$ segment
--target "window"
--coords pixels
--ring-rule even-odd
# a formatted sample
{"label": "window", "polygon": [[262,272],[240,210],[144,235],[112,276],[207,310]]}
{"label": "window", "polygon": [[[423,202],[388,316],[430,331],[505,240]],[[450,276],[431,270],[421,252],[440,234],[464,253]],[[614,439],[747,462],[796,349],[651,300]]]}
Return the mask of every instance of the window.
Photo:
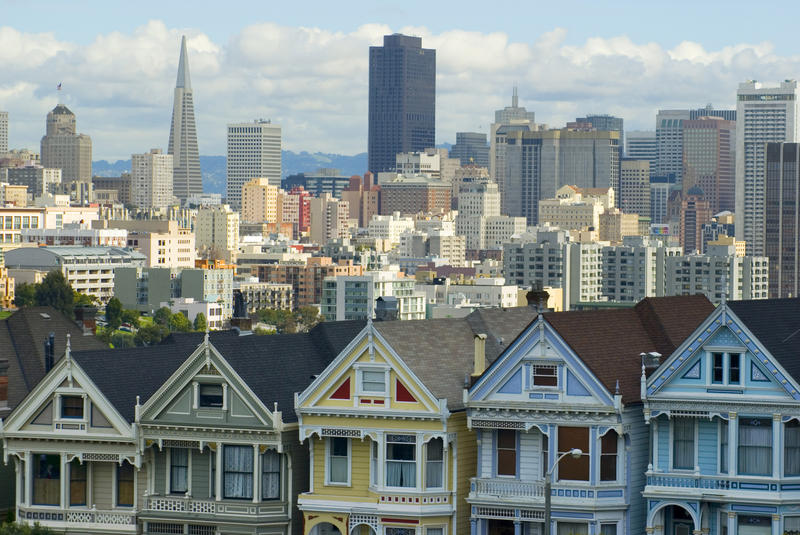
{"label": "window", "polygon": [[128,461],[124,461],[122,465],[117,466],[117,506],[123,506],[132,507],[134,499],[134,467]]}
{"label": "window", "polygon": [[328,482],[335,484],[349,484],[349,439],[340,437],[328,438]]}
{"label": "window", "polygon": [[170,448],[170,493],[186,493],[188,490],[187,484],[188,476],[188,449],[184,448]]}
{"label": "window", "polygon": [[548,435],[542,434],[542,471],[541,469],[542,478],[549,470],[549,439]]}
{"label": "window", "polygon": [[729,383],[736,384],[740,383],[740,363],[741,359],[739,354],[729,354]]}
{"label": "window", "polygon": [[[800,423],[796,420],[792,420],[785,424],[784,437],[784,476],[800,476]],[[800,517],[795,518],[800,519]]]}
{"label": "window", "polygon": [[61,418],[72,418],[79,419],[83,418],[83,407],[84,405],[82,396],[61,396]]}
{"label": "window", "polygon": [[617,523],[611,523],[609,524],[601,524],[600,529],[600,535],[617,535]]}
{"label": "window", "polygon": [[514,430],[500,429],[497,432],[496,452],[497,464],[497,476],[516,476],[517,458],[517,432]]}
{"label": "window", "polygon": [[720,473],[727,474],[728,472],[728,459],[729,455],[728,451],[729,445],[728,446],[729,426],[728,421],[721,420],[720,425]]}
{"label": "window", "polygon": [[785,516],[784,519],[784,524],[783,535],[800,535],[800,516]]}
{"label": "window", "polygon": [[208,497],[212,499],[216,497],[216,459],[217,459],[215,451],[210,451],[210,473],[209,490]]}
{"label": "window", "polygon": [[600,477],[601,481],[617,481],[617,463],[618,441],[618,434],[612,429],[601,438],[601,450]]}
{"label": "window", "polygon": [[443,482],[444,455],[443,446],[443,440],[440,438],[434,438],[427,443],[426,448],[426,463],[425,467],[426,473],[426,488],[443,488]]}
{"label": "window", "polygon": [[34,456],[35,462],[33,469],[33,505],[60,505],[60,455],[37,454]]}
{"label": "window", "polygon": [[444,535],[444,529],[441,527],[427,527],[425,530],[426,535]]}
{"label": "window", "polygon": [[559,480],[573,480],[588,481],[590,468],[589,443],[589,428],[585,427],[558,427],[558,456],[575,448],[581,449],[583,454],[580,458],[576,459],[569,455],[563,458],[559,463],[557,471]]}
{"label": "window", "polygon": [[223,474],[223,497],[233,499],[252,499],[253,495],[253,448],[249,446],[236,446],[224,445]]}
{"label": "window", "polygon": [[558,387],[557,365],[534,365],[532,369],[533,386]]}
{"label": "window", "polygon": [[771,528],[771,517],[767,516],[757,516],[737,514],[737,535],[769,535],[772,533]]}
{"label": "window", "polygon": [[385,395],[386,389],[386,385],[385,381],[386,375],[383,370],[361,370],[361,389],[363,393]]}
{"label": "window", "polygon": [[378,486],[378,466],[379,446],[377,441],[371,441],[371,450],[370,471],[371,475],[370,484],[374,486]]}
{"label": "window", "polygon": [[712,353],[713,370],[712,379],[713,383],[723,383],[724,377],[724,353]]}
{"label": "window", "polygon": [[673,419],[673,469],[680,469],[693,470],[695,466],[694,456],[695,450],[695,420],[684,417],[677,417]]}
{"label": "window", "polygon": [[738,473],[753,475],[772,475],[772,419],[754,419],[742,418],[739,422],[738,451]]}
{"label": "window", "polygon": [[588,524],[581,523],[561,522],[557,522],[557,535],[588,535]]}
{"label": "window", "polygon": [[73,459],[69,465],[69,502],[70,506],[86,506],[86,495],[87,468],[86,464],[81,464],[78,459]]}
{"label": "window", "polygon": [[386,535],[415,535],[415,530],[410,528],[385,527],[385,531]]}
{"label": "window", "polygon": [[280,482],[281,460],[280,454],[274,450],[267,450],[262,456],[262,476],[261,489],[262,499],[280,499]]}
{"label": "window", "polygon": [[223,407],[223,389],[222,385],[214,384],[201,384],[199,387],[199,407]]}
{"label": "window", "polygon": [[401,487],[408,488],[416,486],[416,437],[412,435],[404,435],[388,434],[386,437],[386,485],[390,487]]}

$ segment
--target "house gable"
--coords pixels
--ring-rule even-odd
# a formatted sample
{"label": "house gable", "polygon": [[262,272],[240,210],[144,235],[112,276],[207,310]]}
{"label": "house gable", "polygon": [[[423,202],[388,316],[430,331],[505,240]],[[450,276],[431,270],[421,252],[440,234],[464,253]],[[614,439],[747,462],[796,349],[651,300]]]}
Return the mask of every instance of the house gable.
{"label": "house gable", "polygon": [[707,319],[656,371],[647,381],[647,399],[670,398],[713,399],[761,402],[770,401],[800,400],[800,389],[796,383],[747,328],[745,324],[725,305],[721,305]]}
{"label": "house gable", "polygon": [[470,403],[493,402],[560,403],[613,406],[615,400],[605,387],[543,317],[538,317],[487,370],[469,391]]}

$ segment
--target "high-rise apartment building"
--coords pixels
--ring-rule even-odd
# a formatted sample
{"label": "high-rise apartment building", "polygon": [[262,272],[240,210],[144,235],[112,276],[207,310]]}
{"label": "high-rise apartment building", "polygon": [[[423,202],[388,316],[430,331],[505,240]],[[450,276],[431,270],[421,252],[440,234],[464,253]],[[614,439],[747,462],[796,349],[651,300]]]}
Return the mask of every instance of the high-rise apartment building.
{"label": "high-rise apartment building", "polygon": [[250,123],[227,124],[227,171],[226,196],[228,204],[237,209],[242,207],[242,187],[249,181],[255,178],[266,178],[272,186],[279,188],[281,184],[282,161],[281,156],[281,127],[266,120],[257,120]]}
{"label": "high-rise apartment building", "polygon": [[536,224],[538,220],[538,204],[541,199],[555,198],[557,189],[565,185],[574,185],[580,188],[613,188],[617,191],[619,184],[619,133],[612,131],[578,131],[565,129],[540,131],[521,130],[514,126],[499,128],[495,136],[496,144],[496,154],[502,155],[504,168],[503,174],[505,182],[502,198],[503,212],[511,216],[526,217],[529,224]]}
{"label": "high-rise apartment building", "polygon": [[636,214],[645,217],[650,217],[650,161],[646,159],[623,158],[620,163],[620,175],[618,196],[619,200],[618,204],[623,213]]}
{"label": "high-rise apartment building", "polygon": [[497,134],[501,127],[505,127],[506,133],[512,128],[523,130],[536,130],[535,112],[528,112],[525,107],[520,107],[519,102],[517,88],[513,87],[512,104],[501,110],[496,110],[494,121],[490,126],[489,173],[490,177],[496,181],[502,197],[505,184],[505,143],[498,145],[498,139]]}
{"label": "high-rise apartment building", "polygon": [[131,180],[133,197],[132,202],[141,209],[158,209],[165,208],[173,202],[173,155],[163,154],[161,149],[152,149],[149,153],[139,154],[133,154],[131,164]]}
{"label": "high-rise apartment building", "polygon": [[734,211],[734,162],[735,122],[715,117],[702,117],[694,120],[683,121],[683,182],[682,187],[684,192],[696,185],[702,189],[714,215],[724,210]]}
{"label": "high-rise apartment building", "polygon": [[765,254],[769,259],[769,298],[800,297],[800,143],[769,143],[767,147],[766,160],[765,250]]}
{"label": "high-rise apartment building", "polygon": [[201,207],[197,213],[195,228],[197,248],[209,251],[216,257],[231,261],[231,257],[235,255],[239,245],[239,226],[240,220],[239,213],[231,209],[229,205],[212,205]]}
{"label": "high-rise apartment building", "polygon": [[57,168],[62,170],[62,182],[66,184],[74,182],[79,182],[87,184],[91,183],[92,147],[91,137],[83,134],[77,134],[75,114],[62,104],[58,104],[55,108],[48,113],[46,124],[46,134],[41,141],[41,163],[44,168]]}
{"label": "high-rise apartment building", "polygon": [[20,167],[14,167],[7,169],[7,180],[9,184],[27,186],[27,193],[33,199],[45,193],[55,194],[60,192],[60,187],[62,183],[62,169],[52,168],[45,168],[40,165],[31,164]]}
{"label": "high-rise apartment building", "polygon": [[677,180],[674,173],[664,175],[659,175],[651,176],[650,185],[650,215],[652,223],[667,223],[668,219],[668,202],[671,194],[677,187]]}
{"label": "high-rise apartment building", "polygon": [[397,153],[420,151],[435,145],[435,90],[436,56],[435,50],[422,48],[421,37],[394,34],[385,36],[383,46],[369,47],[369,106],[368,129],[368,170],[373,173],[393,171],[395,163]]}
{"label": "high-rise apartment building", "polygon": [[168,147],[168,154],[173,156],[173,192],[182,201],[194,194],[202,194],[203,190],[198,148],[193,99],[193,91],[191,85],[186,40],[184,35],[182,39],[177,79],[174,94],[173,112]]}
{"label": "high-rise apartment building", "polygon": [[708,104],[706,107],[694,109],[689,111],[691,121],[703,117],[715,117],[730,121],[736,121],[737,113],[735,109],[714,109],[712,105]]}
{"label": "high-rise apartment building", "polygon": [[381,203],[380,212],[384,215],[390,215],[397,211],[404,214],[429,213],[442,213],[449,212],[451,208],[451,188],[450,183],[423,175],[398,175],[394,180],[381,184]]}
{"label": "high-rise apartment building", "polygon": [[325,279],[323,285],[321,307],[321,313],[327,321],[356,320],[371,319],[375,317],[376,300],[380,297],[391,297],[397,300],[397,320],[418,320],[425,319],[425,293],[415,290],[415,279],[401,276],[397,271],[385,271],[370,271],[358,276],[332,276]]}
{"label": "high-rise apartment building", "polygon": [[766,143],[771,142],[797,142],[800,125],[798,114],[798,100],[800,93],[796,80],[786,80],[778,86],[768,87],[754,81],[740,83],[737,95],[735,190],[735,223],[737,238],[745,240],[748,254],[763,255],[765,234],[765,207]]}
{"label": "high-rise apartment building", "polygon": [[647,297],[658,297],[666,295],[666,258],[683,254],[680,247],[667,245],[662,241],[640,236],[628,236],[623,239],[622,245],[603,247],[602,292],[610,301],[636,303]]}
{"label": "high-rise apartment building", "polygon": [[314,197],[309,200],[310,210],[310,237],[313,242],[323,245],[331,240],[349,236],[349,228],[348,224],[349,214],[349,202],[334,198],[328,194],[324,194],[321,198]]}
{"label": "high-rise apartment building", "polygon": [[8,137],[9,133],[8,112],[6,111],[0,111],[0,155],[5,155],[8,151]]}
{"label": "high-rise apartment building", "polygon": [[690,119],[690,110],[659,110],[656,119],[657,166],[654,174],[662,176],[674,173],[678,185],[682,184],[683,162],[683,122]]}
{"label": "high-rise apartment building", "polygon": [[257,223],[266,222],[270,223],[281,222],[282,218],[282,201],[279,206],[279,188],[273,184],[266,178],[255,178],[244,184],[242,188],[242,199],[241,222]]}
{"label": "high-rise apartment building", "polygon": [[620,158],[624,157],[623,151],[624,147],[623,143],[624,137],[624,122],[623,118],[613,116],[606,114],[596,114],[583,117],[576,118],[576,122],[579,123],[590,124],[595,130],[612,131],[619,132],[619,142]]}
{"label": "high-rise apartment building", "polygon": [[449,153],[450,157],[459,159],[462,166],[467,165],[476,165],[482,167],[489,167],[489,146],[487,143],[487,136],[485,133],[473,132],[456,132],[456,144],[452,146]]}
{"label": "high-rise apartment building", "polygon": [[366,227],[369,223],[374,215],[379,214],[380,188],[374,182],[373,175],[367,171],[363,177],[357,175],[351,176],[349,185],[341,192],[341,199],[347,201],[349,206],[349,218],[352,220],[357,220],[360,228]]}
{"label": "high-rise apartment building", "polygon": [[655,174],[657,167],[657,144],[655,131],[630,131],[626,133],[625,142],[625,157],[632,159],[645,160],[649,160],[651,174]]}
{"label": "high-rise apartment building", "polygon": [[713,215],[710,204],[703,190],[697,186],[692,186],[681,199],[680,212],[680,236],[679,241],[686,254],[692,254],[693,252],[702,250],[702,226],[710,222]]}

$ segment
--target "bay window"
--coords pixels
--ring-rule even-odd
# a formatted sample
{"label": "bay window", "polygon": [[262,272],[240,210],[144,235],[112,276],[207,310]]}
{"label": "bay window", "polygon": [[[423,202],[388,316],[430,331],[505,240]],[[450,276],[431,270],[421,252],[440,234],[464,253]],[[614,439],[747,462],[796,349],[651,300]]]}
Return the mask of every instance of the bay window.
{"label": "bay window", "polygon": [[772,419],[742,418],[739,421],[738,446],[738,473],[750,475],[772,475]]}
{"label": "bay window", "polygon": [[673,469],[688,470],[693,470],[695,466],[695,423],[694,419],[683,417],[675,417],[672,422],[673,428],[673,461],[672,465]]}
{"label": "bay window", "polygon": [[426,484],[426,488],[443,488],[444,453],[443,446],[443,440],[440,438],[434,438],[427,443],[426,448],[426,461],[425,468],[426,474],[425,478]]}
{"label": "bay window", "polygon": [[497,462],[497,476],[510,476],[515,477],[517,473],[517,434],[516,430],[500,429],[497,432],[496,454]]}
{"label": "bay window", "polygon": [[237,446],[225,445],[223,459],[223,497],[231,499],[252,499],[253,495],[253,450],[252,446]]}
{"label": "bay window", "polygon": [[577,459],[569,455],[563,458],[559,463],[557,471],[559,480],[567,480],[588,481],[590,469],[589,428],[585,427],[566,427],[558,426],[558,456],[577,448],[584,453]]}
{"label": "bay window", "polygon": [[328,438],[327,447],[327,459],[328,463],[327,474],[328,483],[337,484],[349,484],[350,477],[349,460],[349,439],[340,437]]}
{"label": "bay window", "polygon": [[262,461],[261,488],[262,499],[280,499],[280,481],[281,461],[280,454],[274,450],[267,450],[262,456],[261,463]]}
{"label": "bay window", "polygon": [[792,420],[785,424],[784,433],[784,476],[800,476],[800,423],[796,420]]}
{"label": "bay window", "polygon": [[617,481],[617,465],[618,443],[618,434],[613,430],[606,433],[601,439],[601,448],[600,481]]}
{"label": "bay window", "polygon": [[33,494],[32,499],[34,505],[60,505],[60,455],[38,454],[34,454],[33,473]]}
{"label": "bay window", "polygon": [[184,448],[170,448],[170,493],[186,493],[188,490],[188,449]]}
{"label": "bay window", "polygon": [[119,506],[132,507],[134,500],[134,467],[128,461],[124,461],[122,464],[117,466],[117,480],[116,484],[117,496],[116,504]]}
{"label": "bay window", "polygon": [[78,459],[73,459],[69,465],[69,506],[85,506],[87,503],[87,468],[86,464],[81,464]]}
{"label": "bay window", "polygon": [[390,487],[397,487],[412,488],[416,486],[416,437],[412,435],[387,434],[386,439],[386,485]]}

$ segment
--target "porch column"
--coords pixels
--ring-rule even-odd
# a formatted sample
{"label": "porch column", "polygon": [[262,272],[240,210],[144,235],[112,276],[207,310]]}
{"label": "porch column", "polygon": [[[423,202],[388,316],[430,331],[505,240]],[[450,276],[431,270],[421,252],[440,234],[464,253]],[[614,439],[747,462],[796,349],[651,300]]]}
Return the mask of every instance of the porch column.
{"label": "porch column", "polygon": [[658,432],[659,434],[658,417],[651,419],[652,433],[652,467],[653,471],[658,471]]}
{"label": "porch column", "polygon": [[[738,446],[737,435],[738,428],[737,421],[737,412],[729,412],[728,431],[728,475],[732,477],[736,472],[736,454]],[[729,531],[732,535],[736,531]]]}
{"label": "porch column", "polygon": [[260,496],[260,478],[259,461],[260,457],[259,452],[259,444],[253,444],[253,497],[252,499],[253,503],[258,503]]}
{"label": "porch column", "polygon": [[478,535],[477,532],[477,519],[471,517],[470,522],[470,535]]}
{"label": "porch column", "polygon": [[729,510],[727,521],[727,533],[732,534],[736,533],[736,513]]}
{"label": "porch column", "polygon": [[521,522],[519,519],[515,519],[514,522],[514,535],[521,535],[522,533],[522,527]]}
{"label": "porch column", "polygon": [[780,535],[780,523],[781,515],[779,514],[773,514],[772,516],[771,531],[771,535]]}
{"label": "porch column", "polygon": [[223,461],[223,450],[224,446],[219,442],[217,443],[216,458],[215,483],[215,501],[221,501],[222,497],[222,483]]}
{"label": "porch column", "polygon": [[773,414],[772,425],[772,477],[777,479],[781,477],[781,464],[783,451],[781,437],[781,429],[782,427],[780,414]]}
{"label": "porch column", "polygon": [[17,501],[18,505],[25,505],[25,498],[22,491],[24,483],[23,479],[24,475],[24,470],[21,465],[22,465],[22,461],[17,457],[14,459],[15,473],[15,496],[17,497]]}
{"label": "porch column", "polygon": [[68,488],[67,483],[69,479],[67,455],[64,453],[60,453],[60,479],[59,483],[60,493],[60,508],[63,509],[67,508],[68,500],[67,501]]}

